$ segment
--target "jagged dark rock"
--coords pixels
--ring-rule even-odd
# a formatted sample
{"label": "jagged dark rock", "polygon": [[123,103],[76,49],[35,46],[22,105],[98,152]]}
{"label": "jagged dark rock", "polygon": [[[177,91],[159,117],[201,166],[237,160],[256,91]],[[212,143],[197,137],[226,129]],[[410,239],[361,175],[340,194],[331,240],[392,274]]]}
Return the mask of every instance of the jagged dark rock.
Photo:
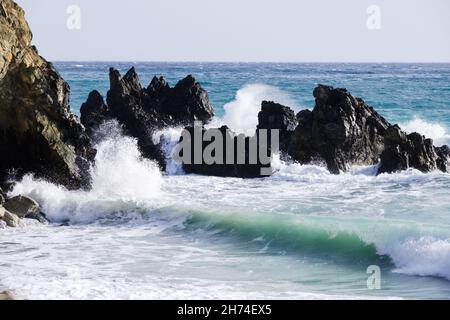
{"label": "jagged dark rock", "polygon": [[261,106],[261,110],[258,115],[258,122],[257,129],[279,129],[279,139],[280,147],[279,145],[281,151],[287,152],[289,147],[290,141],[292,134],[297,126],[298,122],[295,114],[293,110],[288,107],[282,105],[271,101],[263,101]]}
{"label": "jagged dark rock", "polygon": [[[184,129],[188,132],[191,138],[190,145],[191,155],[188,164],[187,160],[183,162],[183,168],[186,173],[190,173],[204,175],[226,177],[255,178],[265,176],[268,174],[262,174],[261,168],[266,168],[270,171],[270,165],[263,165],[257,158],[255,163],[251,163],[249,154],[250,146],[250,139],[255,139],[255,137],[247,137],[243,135],[238,136],[226,126],[216,128],[221,134],[223,145],[222,155],[217,163],[206,163],[203,157],[199,163],[195,163],[194,150],[195,150],[194,141],[194,127],[191,126]],[[201,147],[202,154],[208,146],[215,141],[203,141]],[[239,148],[238,139],[245,142],[244,148]],[[229,153],[230,149],[226,145],[227,141],[231,141],[232,149],[233,151]],[[244,161],[239,162],[237,157],[241,157]],[[206,130],[202,128],[202,136],[205,134]],[[227,157],[229,157],[233,160],[227,163]],[[183,137],[179,140],[183,142]],[[258,148],[255,152],[259,152]]]}
{"label": "jagged dark rock", "polygon": [[38,55],[35,47],[31,45],[32,35],[24,16],[23,10],[11,0],[2,0],[0,4],[0,153],[0,181],[4,181],[13,169],[18,176],[29,172],[72,189],[88,186],[90,181],[88,166],[95,156],[95,151],[92,147],[83,127],[77,118],[70,112],[69,103],[69,87],[50,63]]}
{"label": "jagged dark rock", "polygon": [[155,110],[144,110],[142,98],[142,90],[137,73],[134,68],[130,69],[122,79],[120,73],[111,67],[110,72],[110,89],[107,95],[108,113],[108,117],[119,121],[126,133],[134,137],[138,140],[138,144],[144,156],[157,161],[162,169],[165,169],[165,159],[159,147],[153,142],[152,137],[153,131],[168,124],[166,120],[159,118]]}
{"label": "jagged dark rock", "polygon": [[424,172],[429,172],[438,168],[437,161],[438,157],[436,153],[431,139],[427,139],[418,133],[405,134],[397,124],[388,128],[385,135],[385,149],[381,155],[381,160],[379,169],[379,173],[390,173],[410,168],[414,168]]}
{"label": "jagged dark rock", "polygon": [[189,75],[178,82],[172,90],[168,85],[165,89],[159,91],[160,95],[159,99],[160,103],[157,107],[158,111],[169,116],[172,120],[174,124],[192,124],[193,121],[197,120],[206,123],[214,116],[213,108],[209,101],[208,92],[202,88],[192,75]]}
{"label": "jagged dark rock", "polygon": [[436,161],[436,162],[438,169],[444,172],[449,172],[450,174],[450,147],[446,145],[439,147],[435,147],[435,150],[438,157]]}
{"label": "jagged dark rock", "polygon": [[80,110],[82,122],[90,133],[103,122],[110,119],[116,119],[123,126],[125,133],[134,137],[138,140],[138,144],[144,156],[157,161],[163,170],[165,167],[165,159],[159,145],[154,143],[152,136],[155,131],[170,126],[192,124],[196,119],[206,123],[213,117],[213,110],[208,98],[208,94],[192,76],[188,76],[177,83],[175,87],[171,89],[163,77],[154,77],[147,88],[142,88],[136,71],[133,66],[122,78],[119,71],[113,68],[110,69],[110,89],[107,94],[107,104],[104,104],[102,96],[96,91],[92,91]]}
{"label": "jagged dark rock", "polygon": [[81,122],[85,127],[89,135],[91,135],[93,130],[97,129],[104,121],[108,119],[109,115],[109,111],[108,107],[105,103],[103,97],[97,90],[92,90],[94,91],[90,92],[88,98],[86,102],[81,105],[80,112],[81,116],[80,118]]}
{"label": "jagged dark rock", "polygon": [[293,134],[289,148],[289,153],[293,159],[302,163],[310,163],[316,161],[324,161],[330,172],[335,173],[342,171],[347,171],[350,165],[367,165],[376,163],[384,149],[384,135],[389,123],[362,100],[354,97],[345,89],[336,89],[329,86],[320,85],[313,90],[316,101],[313,111],[305,110],[300,112],[297,116],[299,123]]}

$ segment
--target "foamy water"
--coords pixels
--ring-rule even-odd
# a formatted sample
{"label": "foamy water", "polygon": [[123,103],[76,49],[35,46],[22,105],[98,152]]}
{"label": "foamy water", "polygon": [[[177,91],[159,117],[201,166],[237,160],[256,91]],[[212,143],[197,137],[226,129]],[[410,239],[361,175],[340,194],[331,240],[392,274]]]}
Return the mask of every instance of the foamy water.
{"label": "foamy water", "polygon": [[[272,177],[257,179],[220,178],[184,174],[180,165],[170,160],[170,155],[178,140],[181,128],[169,128],[154,135],[155,142],[161,140],[169,163],[167,173],[161,173],[155,164],[141,157],[135,140],[122,135],[117,124],[109,123],[102,130],[103,139],[97,146],[98,152],[95,165],[92,169],[93,187],[91,191],[70,191],[26,175],[10,195],[23,194],[36,198],[53,223],[47,226],[29,222],[24,229],[0,229],[0,286],[10,289],[20,298],[112,299],[193,299],[208,298],[265,299],[446,298],[450,297],[450,204],[448,198],[450,175],[439,172],[424,174],[414,170],[376,176],[376,166],[352,168],[351,172],[332,176],[323,166],[288,164],[276,159],[276,171]],[[268,86],[247,84],[240,89],[226,106],[223,115],[214,120],[213,124],[226,123],[233,129],[242,132],[251,131],[256,122],[258,99],[268,99],[284,103],[299,110],[301,104],[288,92]],[[449,142],[446,124],[422,119],[412,114],[400,125],[408,132],[417,131],[434,139],[436,144]],[[381,290],[368,290],[366,270],[371,264],[381,267]]]}

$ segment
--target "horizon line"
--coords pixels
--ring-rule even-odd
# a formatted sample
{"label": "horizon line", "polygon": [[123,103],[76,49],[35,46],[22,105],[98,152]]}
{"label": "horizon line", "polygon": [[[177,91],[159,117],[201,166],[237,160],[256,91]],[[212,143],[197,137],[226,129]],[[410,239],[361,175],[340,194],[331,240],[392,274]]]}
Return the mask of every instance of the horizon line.
{"label": "horizon line", "polygon": [[450,61],[439,61],[435,62],[419,61],[404,62],[388,61],[379,61],[375,62],[371,61],[358,62],[340,61],[276,61],[233,61],[207,60],[203,61],[187,60],[124,60],[74,60],[71,59],[67,60],[48,60],[53,63],[68,62],[76,62],[91,63],[100,62],[123,63],[220,63],[239,64],[237,63],[246,64],[261,64],[265,63],[267,64],[271,63],[276,64],[450,64]]}

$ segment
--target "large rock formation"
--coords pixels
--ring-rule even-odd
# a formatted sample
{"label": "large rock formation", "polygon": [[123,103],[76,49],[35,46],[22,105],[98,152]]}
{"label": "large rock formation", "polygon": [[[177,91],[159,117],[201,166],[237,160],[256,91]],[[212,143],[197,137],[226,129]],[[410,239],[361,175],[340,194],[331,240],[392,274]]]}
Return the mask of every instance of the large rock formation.
{"label": "large rock formation", "polygon": [[1,0],[0,6],[0,180],[4,179],[12,169],[19,174],[30,172],[54,182],[62,184],[70,188],[76,188],[89,185],[89,178],[88,161],[93,160],[95,153],[81,123],[69,110],[69,86],[60,76],[50,63],[40,56],[35,47],[31,45],[32,35],[25,19],[23,10],[11,0]]}
{"label": "large rock formation", "polygon": [[209,101],[207,93],[194,78],[190,75],[178,82],[174,88],[170,87],[162,77],[158,78],[154,77],[147,88],[142,88],[137,74],[133,66],[122,78],[118,70],[110,68],[110,89],[107,94],[107,106],[100,94],[96,91],[91,92],[87,100],[81,107],[81,120],[91,133],[103,122],[109,119],[116,119],[123,127],[126,133],[136,138],[143,155],[158,162],[164,170],[165,164],[165,159],[158,145],[154,143],[152,136],[155,131],[168,126],[186,125],[191,124],[196,120],[206,123],[214,116],[213,109]]}
{"label": "large rock formation", "polygon": [[363,165],[377,163],[381,153],[384,149],[384,135],[390,124],[362,100],[353,96],[344,89],[337,89],[327,86],[320,85],[313,90],[316,103],[313,111],[305,110],[298,114],[299,124],[292,137],[290,153],[293,158],[301,163],[309,163],[313,161],[324,161],[331,173],[337,173],[347,171],[350,165]]}
{"label": "large rock formation", "polygon": [[418,133],[405,134],[397,125],[391,125],[371,107],[366,104],[362,99],[354,97],[345,89],[336,89],[329,86],[320,85],[313,90],[316,101],[314,109],[300,111],[296,116],[298,124],[293,133],[292,129],[295,123],[292,119],[293,111],[287,107],[273,103],[263,102],[259,118],[258,128],[280,129],[280,147],[282,151],[287,151],[293,160],[304,164],[324,162],[332,173],[346,172],[351,165],[367,165],[380,164],[378,173],[393,172],[413,168],[426,172],[438,169],[448,171],[450,160],[450,150],[448,146],[434,147],[431,139],[427,139]]}

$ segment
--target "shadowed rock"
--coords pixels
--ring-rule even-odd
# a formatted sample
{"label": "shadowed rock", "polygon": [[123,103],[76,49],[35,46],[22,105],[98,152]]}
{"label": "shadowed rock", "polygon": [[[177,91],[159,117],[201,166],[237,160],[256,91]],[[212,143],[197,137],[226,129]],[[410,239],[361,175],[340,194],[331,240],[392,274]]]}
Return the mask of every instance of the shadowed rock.
{"label": "shadowed rock", "polygon": [[82,124],[86,127],[88,134],[91,134],[93,130],[97,129],[108,117],[109,110],[107,105],[106,105],[102,96],[97,90],[95,90],[91,92],[90,91],[87,101],[83,103],[80,109],[80,113],[81,115],[80,119]]}
{"label": "shadowed rock", "polygon": [[438,157],[436,161],[436,162],[438,169],[444,172],[449,172],[450,174],[450,150],[449,146],[445,145],[440,147],[435,147],[435,150]]}
{"label": "shadowed rock", "polygon": [[213,116],[213,110],[208,98],[208,94],[192,76],[188,76],[177,83],[175,87],[171,89],[163,77],[154,77],[146,89],[142,88],[137,74],[133,66],[122,78],[118,70],[111,68],[109,73],[110,83],[110,89],[107,94],[107,105],[104,104],[101,96],[96,90],[90,93],[88,99],[83,105],[80,111],[82,123],[87,127],[90,133],[103,122],[110,119],[116,119],[123,126],[125,133],[136,138],[140,149],[144,156],[157,161],[163,170],[165,166],[165,159],[159,145],[154,143],[152,137],[154,132],[169,126],[192,124],[196,120],[200,120],[204,123],[208,122]]}
{"label": "shadowed rock", "polygon": [[288,107],[282,105],[271,101],[263,101],[261,106],[261,110],[258,115],[258,122],[257,129],[279,129],[279,136],[280,150],[286,152],[287,152],[292,134],[297,126],[298,122],[295,114],[293,110]]}
{"label": "shadowed rock", "polygon": [[62,184],[69,188],[76,188],[88,186],[90,181],[89,172],[89,161],[93,160],[95,153],[81,123],[69,110],[69,86],[60,76],[53,66],[38,54],[36,48],[31,45],[32,34],[24,18],[24,11],[11,0],[2,0],[0,4],[0,153],[0,180],[5,180],[11,170],[15,170],[18,176],[30,172],[53,182]]}
{"label": "shadowed rock", "polygon": [[385,149],[381,155],[381,160],[379,169],[379,173],[390,173],[410,168],[414,168],[424,172],[429,172],[438,169],[446,169],[443,160],[438,167],[438,160],[439,158],[435,151],[432,140],[426,138],[418,133],[405,134],[397,124],[389,127],[386,132],[385,139]]}
{"label": "shadowed rock", "polygon": [[330,172],[335,173],[348,170],[350,165],[370,165],[378,162],[379,157],[384,149],[384,135],[390,124],[362,100],[354,97],[344,89],[336,89],[329,86],[320,85],[313,90],[316,101],[313,111],[305,110],[300,112],[297,117],[299,123],[292,136],[289,152],[293,159],[304,164],[316,161],[324,161]]}

